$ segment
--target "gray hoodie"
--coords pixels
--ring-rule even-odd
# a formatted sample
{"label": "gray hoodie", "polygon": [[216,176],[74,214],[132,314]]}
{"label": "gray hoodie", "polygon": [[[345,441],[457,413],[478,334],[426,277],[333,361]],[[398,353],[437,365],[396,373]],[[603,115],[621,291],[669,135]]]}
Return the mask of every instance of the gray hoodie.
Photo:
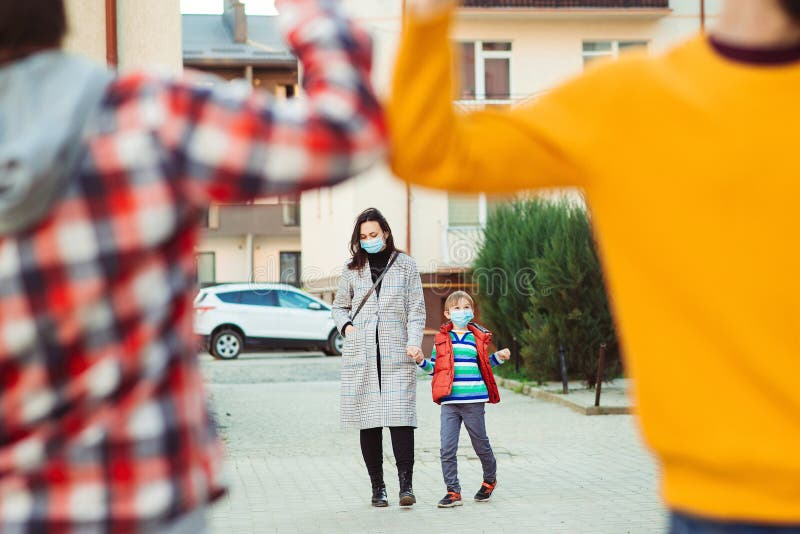
{"label": "gray hoodie", "polygon": [[70,175],[74,172],[80,156],[85,153],[84,135],[113,77],[110,71],[89,61],[68,55],[59,51],[46,51],[0,68],[0,236],[19,232],[29,228],[41,220],[59,197]]}

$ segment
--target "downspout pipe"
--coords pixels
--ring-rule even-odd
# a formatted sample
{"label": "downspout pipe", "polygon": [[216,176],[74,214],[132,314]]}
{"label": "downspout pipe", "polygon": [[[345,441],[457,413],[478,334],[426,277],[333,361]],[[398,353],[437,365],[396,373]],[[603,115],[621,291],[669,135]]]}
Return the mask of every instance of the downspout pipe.
{"label": "downspout pipe", "polygon": [[115,69],[118,65],[118,38],[117,27],[118,23],[117,14],[117,0],[105,0],[106,30],[106,54],[107,64]]}
{"label": "downspout pipe", "polygon": [[705,33],[706,27],[706,17],[705,0],[700,0],[700,17],[701,31]]}

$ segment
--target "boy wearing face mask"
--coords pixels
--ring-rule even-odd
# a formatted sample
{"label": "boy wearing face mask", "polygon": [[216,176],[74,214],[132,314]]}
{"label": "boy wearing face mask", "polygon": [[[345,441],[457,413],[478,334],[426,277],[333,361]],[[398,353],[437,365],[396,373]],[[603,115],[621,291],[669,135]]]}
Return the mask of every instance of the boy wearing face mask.
{"label": "boy wearing face mask", "polygon": [[463,291],[456,291],[446,298],[444,315],[449,321],[443,324],[435,338],[433,352],[429,361],[419,354],[414,358],[419,367],[428,374],[433,374],[432,387],[433,401],[442,405],[441,416],[441,463],[447,494],[438,502],[438,507],[447,508],[462,505],[461,489],[457,472],[457,454],[460,430],[462,422],[466,428],[474,448],[482,463],[484,482],[473,499],[477,502],[488,502],[496,486],[496,461],[486,432],[485,419],[485,403],[499,403],[499,392],[493,375],[492,368],[508,360],[511,352],[506,348],[489,355],[488,350],[492,333],[472,321],[474,302],[470,295]]}

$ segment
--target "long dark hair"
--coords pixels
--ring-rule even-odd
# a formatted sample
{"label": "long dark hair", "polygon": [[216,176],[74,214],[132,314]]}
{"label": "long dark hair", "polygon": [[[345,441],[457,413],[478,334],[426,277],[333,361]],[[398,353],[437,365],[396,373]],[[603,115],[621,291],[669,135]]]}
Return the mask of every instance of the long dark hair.
{"label": "long dark hair", "polygon": [[368,253],[360,247],[360,228],[363,223],[371,221],[377,222],[384,233],[388,235],[385,240],[386,242],[386,248],[390,251],[398,251],[394,244],[393,235],[386,219],[380,211],[375,208],[368,208],[360,213],[356,219],[349,247],[352,255],[352,259],[348,265],[349,270],[359,270],[363,268],[367,261]]}

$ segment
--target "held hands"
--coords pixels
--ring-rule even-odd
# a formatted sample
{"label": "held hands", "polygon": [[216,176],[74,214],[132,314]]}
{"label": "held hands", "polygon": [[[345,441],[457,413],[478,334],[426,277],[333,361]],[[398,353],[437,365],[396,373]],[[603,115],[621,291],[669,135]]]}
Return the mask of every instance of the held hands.
{"label": "held hands", "polygon": [[501,361],[508,361],[511,355],[509,348],[505,348],[505,349],[500,350],[495,353],[497,358]]}
{"label": "held hands", "polygon": [[412,346],[408,346],[406,350],[408,356],[413,359],[417,364],[421,363],[424,358],[424,355],[420,347]]}
{"label": "held hands", "polygon": [[413,16],[421,18],[430,18],[435,17],[456,6],[456,0],[406,0],[406,7],[409,13]]}

